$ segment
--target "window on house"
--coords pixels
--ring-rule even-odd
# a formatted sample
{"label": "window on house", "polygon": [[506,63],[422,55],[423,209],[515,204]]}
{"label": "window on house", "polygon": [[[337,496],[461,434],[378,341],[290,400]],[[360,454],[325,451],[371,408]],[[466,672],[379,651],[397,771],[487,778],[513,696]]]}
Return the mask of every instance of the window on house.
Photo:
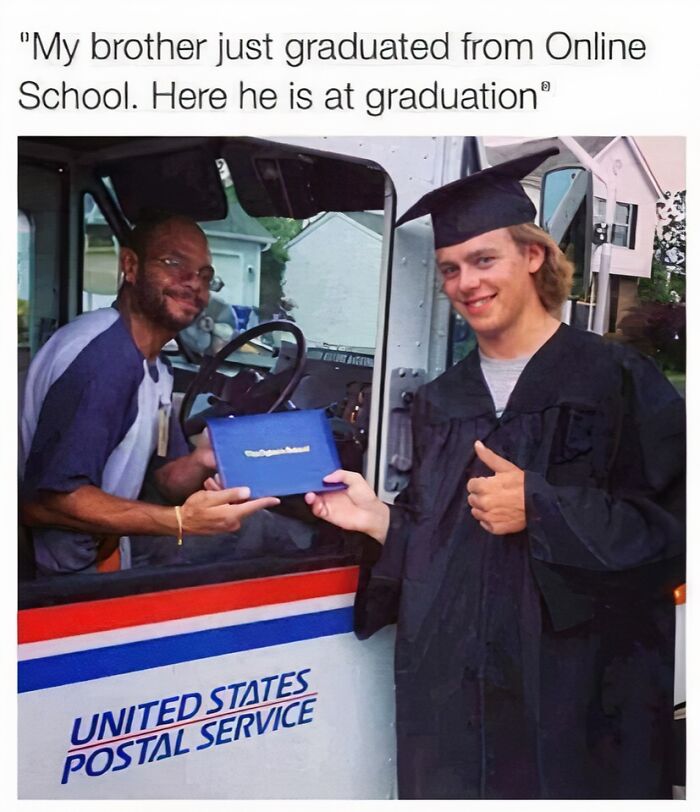
{"label": "window on house", "polygon": [[18,362],[19,384],[19,408],[21,412],[21,402],[25,379],[31,358],[31,297],[32,225],[28,215],[19,209],[18,214],[18,242],[17,275]]}
{"label": "window on house", "polygon": [[[635,245],[637,210],[637,205],[623,202],[616,202],[614,218],[612,225],[611,241],[613,245],[633,249]],[[594,197],[594,224],[605,222],[606,201],[602,198]]]}

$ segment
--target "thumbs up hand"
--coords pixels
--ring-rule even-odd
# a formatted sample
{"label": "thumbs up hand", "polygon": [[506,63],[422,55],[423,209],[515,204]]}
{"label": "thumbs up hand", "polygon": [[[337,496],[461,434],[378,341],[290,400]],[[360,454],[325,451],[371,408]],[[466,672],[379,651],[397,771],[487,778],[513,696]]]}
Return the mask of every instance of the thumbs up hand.
{"label": "thumbs up hand", "polygon": [[524,481],[524,472],[512,463],[489,449],[477,440],[474,447],[478,458],[495,474],[492,476],[471,478],[467,483],[468,501],[472,514],[482,527],[492,534],[501,535],[520,532],[526,528]]}

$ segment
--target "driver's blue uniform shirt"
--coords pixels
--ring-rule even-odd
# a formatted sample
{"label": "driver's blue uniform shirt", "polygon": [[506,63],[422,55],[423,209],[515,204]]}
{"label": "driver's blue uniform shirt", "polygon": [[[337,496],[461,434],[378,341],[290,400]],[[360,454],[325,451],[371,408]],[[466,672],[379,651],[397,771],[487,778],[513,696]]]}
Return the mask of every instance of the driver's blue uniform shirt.
{"label": "driver's blue uniform shirt", "polygon": [[[171,404],[173,377],[168,360],[161,356],[151,365],[139,351],[116,308],[104,308],[81,316],[55,333],[38,353],[32,363],[27,376],[21,425],[21,452],[22,498],[30,500],[40,491],[69,493],[85,485],[93,485],[112,495],[128,499],[138,498],[149,463],[157,448],[159,407]],[[90,534],[54,528],[40,528],[33,531],[37,571],[41,574],[94,570],[98,543]],[[176,420],[172,420],[166,459],[173,459],[187,453],[187,446]],[[122,566],[128,566],[128,539],[121,539]]]}

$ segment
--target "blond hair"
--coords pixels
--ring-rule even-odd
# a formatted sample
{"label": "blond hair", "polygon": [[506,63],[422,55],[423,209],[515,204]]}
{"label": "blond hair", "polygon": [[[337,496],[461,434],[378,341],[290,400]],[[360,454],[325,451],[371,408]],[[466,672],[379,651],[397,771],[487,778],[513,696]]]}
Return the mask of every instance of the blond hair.
{"label": "blond hair", "polygon": [[574,267],[551,237],[544,231],[533,223],[526,223],[508,227],[508,231],[511,237],[522,251],[529,244],[536,244],[544,247],[545,255],[541,268],[534,274],[535,286],[541,301],[546,310],[554,315],[558,316],[562,305],[570,294],[574,271]]}

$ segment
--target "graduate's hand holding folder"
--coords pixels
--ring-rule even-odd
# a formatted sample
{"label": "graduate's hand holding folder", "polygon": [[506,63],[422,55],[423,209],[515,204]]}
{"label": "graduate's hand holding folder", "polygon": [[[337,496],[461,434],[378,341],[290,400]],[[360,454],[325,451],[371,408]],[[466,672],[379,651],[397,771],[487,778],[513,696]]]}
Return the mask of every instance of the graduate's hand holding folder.
{"label": "graduate's hand holding folder", "polygon": [[337,470],[323,480],[327,483],[343,483],[346,487],[345,491],[320,493],[312,492],[306,493],[305,500],[315,516],[346,530],[365,533],[380,543],[384,543],[388,531],[390,514],[388,506],[380,501],[364,478],[359,473],[342,470]]}
{"label": "graduate's hand holding folder", "polygon": [[227,418],[215,418],[208,421],[209,433],[216,457],[219,482],[209,481],[206,489],[248,487],[252,496],[258,498],[303,494],[314,515],[346,530],[363,532],[384,543],[389,521],[389,508],[380,501],[360,474],[342,470],[329,424],[323,410],[300,410],[295,411]]}

